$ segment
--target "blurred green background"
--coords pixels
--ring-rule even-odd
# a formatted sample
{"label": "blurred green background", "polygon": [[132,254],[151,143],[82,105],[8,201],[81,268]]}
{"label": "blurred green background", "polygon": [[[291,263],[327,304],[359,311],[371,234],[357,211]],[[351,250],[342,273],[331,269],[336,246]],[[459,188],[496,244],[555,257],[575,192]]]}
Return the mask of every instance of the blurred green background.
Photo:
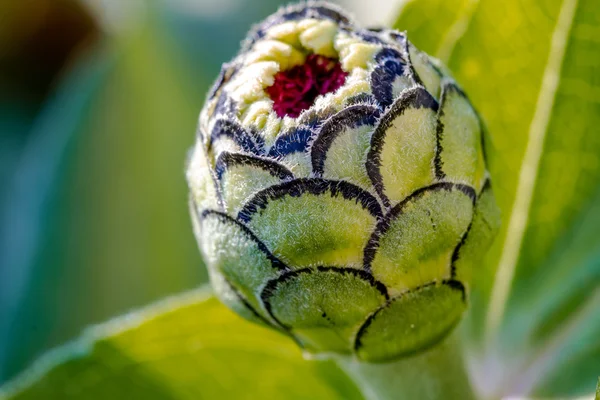
{"label": "blurred green background", "polygon": [[[276,0],[86,0],[0,0],[0,383],[15,375],[48,349],[77,336],[87,325],[98,323],[155,300],[202,284],[207,278],[193,238],[187,210],[187,191],[183,173],[187,149],[193,144],[197,116],[207,90],[222,63],[232,58],[249,27],[275,10],[283,2]],[[348,0],[339,2],[356,14],[362,23],[374,25],[389,24],[399,2]]]}

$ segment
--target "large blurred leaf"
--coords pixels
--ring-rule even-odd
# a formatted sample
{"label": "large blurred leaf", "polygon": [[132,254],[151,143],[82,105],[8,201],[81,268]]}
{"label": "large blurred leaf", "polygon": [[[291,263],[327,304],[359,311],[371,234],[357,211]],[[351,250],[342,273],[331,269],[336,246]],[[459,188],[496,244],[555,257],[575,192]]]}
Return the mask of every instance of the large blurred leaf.
{"label": "large blurred leaf", "polygon": [[8,338],[9,328],[19,317],[19,303],[26,297],[27,287],[34,269],[34,259],[38,244],[44,239],[40,233],[47,220],[44,216],[49,208],[48,201],[52,198],[59,181],[60,172],[64,169],[63,161],[72,146],[73,138],[81,128],[88,114],[87,110],[105,78],[114,60],[103,51],[99,51],[95,54],[83,57],[63,80],[62,84],[52,97],[49,103],[35,119],[29,141],[25,143],[22,157],[16,157],[13,175],[7,181],[2,212],[3,221],[0,237],[0,303],[3,312],[0,316],[0,380],[3,375],[3,369],[7,351],[12,347]]}
{"label": "large blurred leaf", "polygon": [[49,354],[23,375],[0,391],[0,400],[49,399],[142,399],[146,400],[159,399],[276,399],[285,394],[285,399],[362,399],[358,389],[331,361],[305,361],[295,343],[271,329],[263,328],[245,321],[228,310],[206,292],[198,291],[167,300],[145,310],[88,330],[81,339]]}
{"label": "large blurred leaf", "polygon": [[[66,85],[50,103],[37,123],[24,170],[34,172],[18,175],[18,184],[24,189],[17,194],[7,214],[15,216],[18,229],[30,229],[26,242],[5,246],[11,260],[6,273],[25,275],[19,306],[8,316],[9,336],[1,344],[7,352],[3,361],[7,376],[18,372],[42,351],[75,335],[85,325],[103,320],[171,293],[194,287],[206,280],[206,275],[193,238],[187,208],[187,190],[183,174],[187,148],[193,140],[197,115],[207,84],[198,71],[187,71],[179,65],[176,49],[170,42],[158,21],[153,21],[145,28],[126,36],[112,38],[104,43],[105,56],[93,59],[100,65],[105,65],[105,58],[111,59],[110,65],[102,74],[76,80],[65,79]],[[9,276],[5,282],[16,282]],[[87,90],[93,82],[95,90]]]}
{"label": "large blurred leaf", "polygon": [[[457,1],[439,18],[438,0],[419,0],[408,3],[396,26],[408,31],[409,38],[424,49],[444,59],[484,117],[490,133],[486,146],[495,191],[504,215],[504,227],[485,263],[477,273],[474,285],[471,339],[485,337],[488,353],[476,362],[474,370],[489,391],[566,395],[592,391],[600,365],[600,357],[587,356],[597,353],[600,342],[600,319],[597,311],[600,304],[600,235],[597,228],[600,220],[600,141],[600,42],[597,38],[600,24],[600,8],[595,0],[499,0]],[[422,21],[428,21],[432,29],[424,29]],[[496,382],[490,382],[490,375],[499,377]]]}

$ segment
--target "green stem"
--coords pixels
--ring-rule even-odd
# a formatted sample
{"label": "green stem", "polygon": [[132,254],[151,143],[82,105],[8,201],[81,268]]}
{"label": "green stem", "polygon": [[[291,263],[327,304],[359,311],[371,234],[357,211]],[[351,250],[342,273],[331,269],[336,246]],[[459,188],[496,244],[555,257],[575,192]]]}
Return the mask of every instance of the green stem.
{"label": "green stem", "polygon": [[460,345],[455,335],[451,335],[448,339],[431,349],[413,356],[388,363],[375,364],[362,362],[346,357],[340,357],[336,359],[338,363],[356,383],[367,400],[386,400],[390,399],[399,400],[407,399],[432,400],[442,399],[447,400],[472,400],[476,398],[471,387],[464,365]]}

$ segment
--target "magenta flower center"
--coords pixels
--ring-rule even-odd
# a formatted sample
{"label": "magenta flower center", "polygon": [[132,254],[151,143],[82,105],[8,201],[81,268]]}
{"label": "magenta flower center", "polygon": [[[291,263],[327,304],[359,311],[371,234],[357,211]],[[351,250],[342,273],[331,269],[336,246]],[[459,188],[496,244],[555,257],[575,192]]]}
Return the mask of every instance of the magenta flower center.
{"label": "magenta flower center", "polygon": [[311,54],[306,59],[305,63],[285,71],[278,72],[274,78],[274,84],[265,90],[273,101],[273,108],[279,117],[289,116],[295,118],[299,116],[302,111],[311,107],[317,96],[333,92],[343,85],[348,74],[342,70],[339,61],[321,55]]}

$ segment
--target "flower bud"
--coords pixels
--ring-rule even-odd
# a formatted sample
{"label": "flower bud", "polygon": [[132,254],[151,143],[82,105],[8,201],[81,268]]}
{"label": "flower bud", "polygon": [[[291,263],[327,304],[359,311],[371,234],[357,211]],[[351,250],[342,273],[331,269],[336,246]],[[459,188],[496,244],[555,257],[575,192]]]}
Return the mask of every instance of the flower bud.
{"label": "flower bud", "polygon": [[252,30],[234,61],[224,65],[200,115],[197,139],[187,170],[193,226],[216,293],[224,303],[248,319],[273,327],[293,337],[306,351],[352,354],[364,361],[381,362],[426,349],[443,339],[457,324],[466,308],[471,272],[489,246],[500,221],[485,165],[482,123],[464,93],[441,64],[415,48],[402,33],[392,30],[367,30],[358,26],[338,9],[324,3],[305,3],[280,10]]}

